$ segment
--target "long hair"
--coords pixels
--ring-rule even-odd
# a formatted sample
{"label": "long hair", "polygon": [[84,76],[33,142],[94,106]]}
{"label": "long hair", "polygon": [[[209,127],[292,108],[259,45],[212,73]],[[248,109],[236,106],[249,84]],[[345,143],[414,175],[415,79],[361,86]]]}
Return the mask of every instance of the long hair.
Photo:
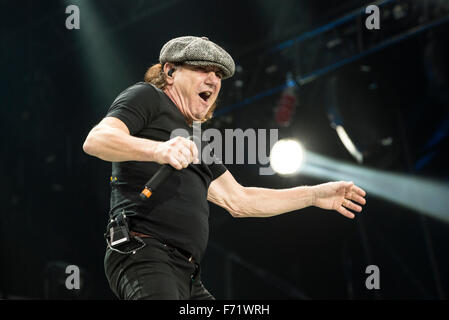
{"label": "long hair", "polygon": [[[163,68],[161,63],[157,63],[150,67],[146,72],[144,77],[144,81],[152,84],[156,87],[162,90],[166,88],[167,84],[166,79],[166,75],[163,71]],[[201,121],[202,122],[204,122],[212,118],[213,114],[214,111],[217,105],[217,101],[215,101],[211,107],[209,109],[207,113]]]}

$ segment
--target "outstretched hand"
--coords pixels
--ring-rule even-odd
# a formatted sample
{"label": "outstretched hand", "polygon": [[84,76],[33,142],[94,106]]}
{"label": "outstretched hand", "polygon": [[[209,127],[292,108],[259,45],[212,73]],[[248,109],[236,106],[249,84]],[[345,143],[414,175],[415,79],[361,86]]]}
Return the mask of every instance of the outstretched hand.
{"label": "outstretched hand", "polygon": [[314,205],[317,207],[328,210],[334,210],[347,217],[352,219],[356,216],[351,212],[348,209],[358,212],[363,211],[361,206],[366,204],[365,196],[366,192],[359,187],[355,186],[353,182],[340,181],[338,182],[331,182],[314,186],[315,190]]}

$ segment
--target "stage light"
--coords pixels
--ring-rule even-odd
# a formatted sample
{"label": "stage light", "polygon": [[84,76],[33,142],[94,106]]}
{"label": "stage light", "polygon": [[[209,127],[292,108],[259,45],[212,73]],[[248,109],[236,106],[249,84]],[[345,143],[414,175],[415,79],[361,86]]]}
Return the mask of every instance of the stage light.
{"label": "stage light", "polygon": [[272,149],[270,153],[270,164],[273,170],[277,173],[282,175],[286,175],[293,174],[299,171],[303,162],[304,158],[304,149],[298,141],[291,139],[281,139],[274,144]]}
{"label": "stage light", "polygon": [[104,104],[111,102],[113,98],[131,83],[133,78],[126,62],[131,60],[127,58],[125,50],[118,44],[114,37],[113,29],[109,27],[103,13],[99,11],[94,1],[81,1],[65,0],[67,5],[79,5],[81,20],[79,30],[70,32],[79,34],[75,39],[79,39],[77,45],[80,49],[80,54],[84,68],[83,72],[87,80],[87,85],[91,87],[90,99],[100,99],[91,103],[100,107],[101,112],[104,112]]}
{"label": "stage light", "polygon": [[308,151],[306,160],[301,169],[301,174],[307,176],[313,177],[327,181],[336,181],[340,180],[351,181],[365,190],[369,196],[375,196],[409,209],[418,211],[445,222],[449,224],[449,214],[447,209],[449,205],[449,184],[442,181],[438,181],[427,178],[392,172],[383,171],[344,162],[333,159]]}
{"label": "stage light", "polygon": [[296,84],[293,79],[293,76],[291,72],[287,73],[286,86],[281,95],[281,97],[275,110],[275,120],[277,124],[284,127],[288,127],[290,125],[296,106],[298,103],[298,98],[296,92]]}
{"label": "stage light", "polygon": [[336,127],[336,131],[340,139],[350,154],[356,159],[358,163],[362,163],[363,161],[363,157],[362,153],[358,150],[348,135],[346,131],[342,125],[337,125]]}

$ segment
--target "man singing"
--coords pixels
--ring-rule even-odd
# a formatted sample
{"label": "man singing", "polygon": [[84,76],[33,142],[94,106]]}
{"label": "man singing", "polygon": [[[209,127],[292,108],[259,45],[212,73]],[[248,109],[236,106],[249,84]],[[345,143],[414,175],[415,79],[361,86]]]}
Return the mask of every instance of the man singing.
{"label": "man singing", "polygon": [[[234,217],[268,217],[312,206],[335,211],[349,218],[354,218],[354,214],[349,209],[359,213],[365,203],[365,192],[351,182],[342,181],[280,190],[241,186],[218,159],[210,165],[200,162],[202,150],[198,150],[194,142],[182,137],[169,138],[174,130],[184,129],[191,133],[193,121],[204,122],[211,118],[221,86],[221,81],[233,76],[235,67],[232,57],[222,48],[204,37],[187,36],[172,39],[163,46],[160,52],[159,62],[147,70],[144,82],[140,82],[126,89],[114,101],[103,120],[90,131],[82,147],[86,153],[112,163],[110,217],[106,236],[108,240],[104,263],[106,276],[113,291],[119,299],[215,299],[202,284],[200,266],[207,245],[209,233],[209,201],[224,208]],[[139,195],[145,184],[164,163],[177,169],[172,175],[164,181],[148,200],[142,200]],[[130,238],[122,238],[113,240],[123,233],[128,234]]]}

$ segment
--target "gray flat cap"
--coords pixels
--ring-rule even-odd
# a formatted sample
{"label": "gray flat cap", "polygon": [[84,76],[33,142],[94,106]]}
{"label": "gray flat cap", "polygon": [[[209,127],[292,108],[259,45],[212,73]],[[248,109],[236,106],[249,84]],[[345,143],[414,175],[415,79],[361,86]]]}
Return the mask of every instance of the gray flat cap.
{"label": "gray flat cap", "polygon": [[229,78],[233,76],[235,69],[235,65],[231,56],[222,48],[205,37],[184,36],[182,37],[175,38],[167,42],[161,49],[159,60],[162,65],[167,62],[176,63],[183,63],[191,65],[204,66],[215,66],[220,68],[223,73],[223,79]]}

